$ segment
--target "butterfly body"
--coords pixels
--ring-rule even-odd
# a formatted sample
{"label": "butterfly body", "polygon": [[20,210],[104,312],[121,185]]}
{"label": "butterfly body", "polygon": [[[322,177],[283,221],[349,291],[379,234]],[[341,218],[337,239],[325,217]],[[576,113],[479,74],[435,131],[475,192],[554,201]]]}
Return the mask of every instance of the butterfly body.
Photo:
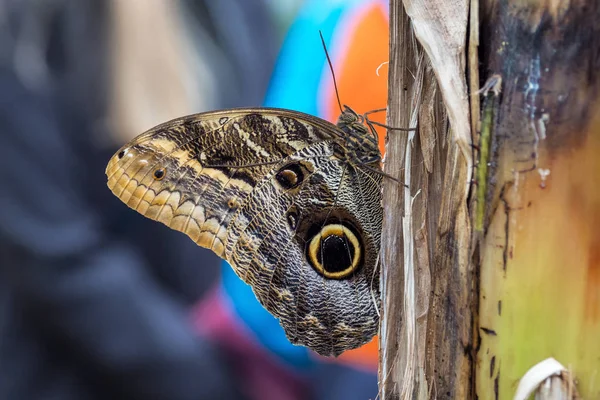
{"label": "butterfly body", "polygon": [[378,326],[377,302],[379,298],[379,278],[375,269],[379,250],[382,219],[380,157],[377,142],[361,123],[360,118],[348,108],[342,115],[337,126],[316,117],[289,110],[258,108],[254,109],[236,109],[198,114],[177,119],[158,126],[139,136],[113,156],[107,167],[108,187],[126,204],[144,215],[185,233],[199,245],[211,249],[230,264],[238,276],[251,286],[260,303],[279,320],[291,342],[307,346],[323,355],[335,355],[366,343],[376,334]]}

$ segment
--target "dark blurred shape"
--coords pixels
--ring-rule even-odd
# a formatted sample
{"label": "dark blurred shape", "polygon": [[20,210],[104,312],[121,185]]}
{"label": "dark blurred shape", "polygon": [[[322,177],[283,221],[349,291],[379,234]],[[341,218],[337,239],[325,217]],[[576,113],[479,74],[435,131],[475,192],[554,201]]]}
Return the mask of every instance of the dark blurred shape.
{"label": "dark blurred shape", "polygon": [[[5,0],[0,3],[0,217],[0,399],[14,400],[59,399],[242,399],[221,349],[196,335],[188,322],[188,305],[197,300],[213,282],[218,270],[218,259],[182,235],[130,211],[106,189],[105,164],[119,145],[99,146],[109,135],[106,120],[109,80],[109,2],[102,0]],[[208,40],[224,37],[213,43],[223,57],[220,63],[208,63],[214,68],[225,65],[234,73],[249,68],[266,71],[236,96],[236,87],[224,87],[220,107],[261,102],[275,54],[269,30],[270,20],[257,4],[248,16],[251,0],[227,1],[241,13],[235,25],[227,24],[226,9],[214,6],[221,1],[196,1],[190,17],[192,42],[199,40],[194,34],[201,31]],[[243,46],[251,46],[251,52],[234,44],[238,33],[244,33]]]}
{"label": "dark blurred shape", "polygon": [[269,11],[263,0],[215,0],[209,1],[181,0],[190,12],[188,25],[192,37],[197,38],[199,45],[207,46],[206,52],[212,56],[205,58],[215,75],[215,81],[218,85],[217,92],[221,100],[217,108],[248,107],[256,107],[262,104],[270,79],[278,48],[279,41],[272,22],[265,19]]}

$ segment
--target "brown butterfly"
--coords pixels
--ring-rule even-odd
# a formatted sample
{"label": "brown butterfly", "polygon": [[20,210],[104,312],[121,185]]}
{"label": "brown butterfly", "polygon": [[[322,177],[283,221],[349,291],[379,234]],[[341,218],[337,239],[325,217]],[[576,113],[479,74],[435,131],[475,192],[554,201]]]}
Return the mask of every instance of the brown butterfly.
{"label": "brown butterfly", "polygon": [[260,303],[279,320],[290,342],[307,346],[322,355],[336,355],[366,343],[377,333],[378,325],[379,276],[376,271],[382,222],[380,153],[376,138],[363,124],[363,118],[346,106],[336,125],[313,116],[289,110],[268,108],[236,109],[203,113],[172,120],[147,131],[123,147],[111,159],[106,169],[109,189],[126,204],[140,213],[186,234],[199,245],[211,249],[230,264],[238,276],[251,286]]}

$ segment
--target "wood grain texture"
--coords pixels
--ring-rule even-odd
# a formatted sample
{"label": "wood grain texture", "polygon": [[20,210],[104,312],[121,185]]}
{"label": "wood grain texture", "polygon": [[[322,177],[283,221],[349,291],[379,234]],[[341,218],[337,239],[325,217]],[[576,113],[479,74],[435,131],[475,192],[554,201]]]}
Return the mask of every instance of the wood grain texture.
{"label": "wood grain texture", "polygon": [[[419,132],[407,147],[408,136],[390,132],[386,155],[385,171],[391,174],[410,171],[410,189],[400,190],[384,180],[384,217],[382,238],[383,270],[382,280],[383,308],[380,381],[381,398],[469,398],[473,395],[472,356],[473,308],[476,304],[474,273],[469,258],[470,226],[466,200],[470,168],[470,162],[456,134],[449,125],[442,94],[437,82],[435,68],[413,34],[411,25],[400,1],[391,1],[390,24],[389,117],[388,124],[392,126],[419,126]],[[466,103],[461,100],[460,104],[453,104],[456,110]],[[467,108],[459,112],[468,117],[469,112]],[[407,257],[407,249],[415,253]],[[467,125],[468,142],[471,135]],[[414,279],[410,285],[407,279]]]}
{"label": "wood grain texture", "polygon": [[[384,182],[383,193],[384,220],[382,234],[382,322],[380,332],[380,368],[379,372],[380,390],[380,398],[385,399],[400,398],[404,377],[404,368],[406,364],[403,329],[406,323],[403,310],[405,302],[404,253],[404,246],[402,230],[404,189],[392,182]],[[416,42],[411,37],[411,32],[408,20],[400,1],[392,1],[390,7],[390,66],[388,74],[389,87],[388,92],[388,124],[392,126],[407,127],[410,122],[411,91],[415,81],[408,71],[410,67],[416,68]],[[407,135],[388,132],[384,170],[387,173],[404,179],[402,172],[405,160],[405,150],[408,140]]]}
{"label": "wood grain texture", "polygon": [[551,356],[569,369],[583,398],[600,398],[600,268],[598,224],[600,220],[599,160],[600,146],[600,25],[600,5],[594,1],[532,1],[481,1],[481,65],[486,74],[499,73],[503,83],[495,120],[491,121],[491,147],[485,234],[479,250],[481,267],[481,298],[477,384],[479,398],[511,399],[519,380],[533,365]]}

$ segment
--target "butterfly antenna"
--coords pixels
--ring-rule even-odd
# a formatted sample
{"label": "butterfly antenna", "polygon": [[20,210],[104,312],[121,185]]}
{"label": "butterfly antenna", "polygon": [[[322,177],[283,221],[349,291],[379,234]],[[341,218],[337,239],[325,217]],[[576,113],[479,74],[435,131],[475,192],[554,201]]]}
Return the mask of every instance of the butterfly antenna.
{"label": "butterfly antenna", "polygon": [[336,80],[334,71],[328,52],[323,36],[321,31],[319,29],[319,34],[321,39],[324,51],[329,65],[333,80],[336,96],[339,108],[340,108],[340,113],[343,113],[342,106],[340,99]]}

